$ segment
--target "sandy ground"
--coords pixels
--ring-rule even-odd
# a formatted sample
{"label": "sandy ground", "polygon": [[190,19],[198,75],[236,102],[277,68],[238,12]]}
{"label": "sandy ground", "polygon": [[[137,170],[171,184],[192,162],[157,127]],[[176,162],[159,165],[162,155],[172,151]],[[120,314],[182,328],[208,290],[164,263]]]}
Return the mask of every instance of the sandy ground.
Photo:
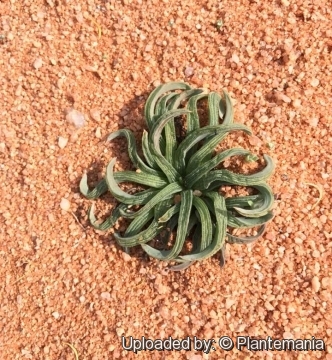
{"label": "sandy ground", "polygon": [[[77,349],[79,360],[123,359],[332,359],[332,326],[331,295],[332,285],[331,252],[332,247],[331,176],[332,10],[331,1],[182,0],[38,1],[0,1],[0,181],[1,185],[0,270],[0,359],[78,359],[71,347]],[[193,266],[184,272],[168,272],[164,263],[149,259],[137,248],[129,257],[115,244],[112,234],[97,233],[88,225],[87,210],[91,202],[80,195],[78,185],[84,171],[88,172],[90,186],[101,177],[110,158],[117,155],[119,168],[127,168],[126,142],[120,140],[111,145],[105,145],[104,137],[118,128],[130,128],[140,138],[145,125],[141,111],[148,94],[157,84],[168,81],[181,81],[219,91],[227,89],[235,101],[235,120],[251,127],[256,137],[251,140],[252,150],[271,155],[278,166],[270,182],[276,195],[275,217],[264,236],[252,246],[228,246],[226,267],[220,270],[218,256]],[[229,352],[220,349],[218,339],[227,335],[234,341],[238,335],[262,338],[324,339],[326,351],[301,352],[240,350],[235,347]],[[135,338],[164,339],[170,336],[174,339],[216,339],[215,348],[208,354],[193,349],[186,351],[141,351],[136,355],[121,348],[121,335]],[[79,132],[74,133],[66,120],[66,111],[73,108],[84,114],[86,122]],[[115,201],[108,197],[96,202],[98,216],[109,214]],[[70,211],[60,210],[61,198],[70,201]],[[238,138],[239,147],[248,140],[243,136]]]}

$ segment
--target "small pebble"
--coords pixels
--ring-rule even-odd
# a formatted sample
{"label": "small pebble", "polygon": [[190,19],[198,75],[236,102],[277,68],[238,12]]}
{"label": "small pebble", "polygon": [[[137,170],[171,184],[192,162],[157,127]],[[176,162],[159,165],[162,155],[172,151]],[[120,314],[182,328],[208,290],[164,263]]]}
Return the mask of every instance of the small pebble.
{"label": "small pebble", "polygon": [[111,296],[109,292],[102,292],[100,296],[101,296],[102,299],[106,300],[110,300]]}
{"label": "small pebble", "polygon": [[33,66],[36,70],[37,70],[41,68],[43,64],[43,62],[41,58],[38,58],[34,61]]}
{"label": "small pebble", "polygon": [[186,77],[190,77],[194,75],[194,71],[193,67],[191,67],[187,66],[185,69],[184,74]]}
{"label": "small pebble", "polygon": [[69,139],[60,136],[58,139],[58,145],[61,149],[65,148],[66,144],[67,146],[68,140]]}
{"label": "small pebble", "polygon": [[102,136],[101,132],[101,128],[99,127],[97,127],[95,134],[95,135],[97,138],[101,138]]}
{"label": "small pebble", "polygon": [[227,298],[226,301],[226,309],[229,309],[236,301],[230,298]]}
{"label": "small pebble", "polygon": [[332,290],[332,279],[328,277],[324,277],[322,280],[322,287],[326,289]]}
{"label": "small pebble", "polygon": [[99,122],[101,119],[101,114],[99,110],[94,108],[90,110],[90,115],[92,119]]}
{"label": "small pebble", "polygon": [[315,78],[313,79],[312,79],[310,83],[312,85],[310,86],[317,87],[319,85],[320,81],[316,78]]}
{"label": "small pebble", "polygon": [[292,333],[288,332],[284,332],[283,335],[283,339],[293,339],[294,337]]}
{"label": "small pebble", "polygon": [[19,306],[22,305],[22,297],[19,293],[19,295],[17,295],[17,303]]}
{"label": "small pebble", "polygon": [[64,198],[62,198],[60,204],[61,209],[65,211],[69,211],[70,207],[70,203],[68,199]]}
{"label": "small pebble", "polygon": [[233,62],[237,64],[241,61],[240,60],[237,54],[233,54],[231,59],[232,59]]}
{"label": "small pebble", "polygon": [[318,125],[319,119],[315,117],[316,118],[311,118],[308,122],[310,126],[316,127]]}
{"label": "small pebble", "polygon": [[271,311],[273,311],[275,308],[274,307],[270,302],[266,301],[265,304],[265,306],[266,310]]}
{"label": "small pebble", "polygon": [[161,81],[160,80],[156,80],[153,82],[153,86],[155,87],[159,87],[157,86],[161,85]]}
{"label": "small pebble", "polygon": [[188,359],[191,360],[202,360],[203,359],[201,355],[196,355],[196,354],[192,356]]}
{"label": "small pebble", "polygon": [[248,142],[249,140],[250,145],[255,146],[260,146],[262,144],[262,140],[260,140],[257,136],[253,135],[248,137]]}
{"label": "small pebble", "polygon": [[321,285],[318,277],[316,276],[315,275],[312,279],[312,283],[311,281],[313,291],[318,292],[320,288]]}
{"label": "small pebble", "polygon": [[122,256],[125,262],[128,262],[132,260],[131,256],[125,252],[122,252]]}
{"label": "small pebble", "polygon": [[85,124],[85,118],[83,114],[78,111],[74,109],[72,109],[67,112],[66,119],[69,123],[75,126],[76,128],[80,128],[84,126]]}
{"label": "small pebble", "polygon": [[59,319],[60,318],[60,314],[57,312],[53,312],[52,315],[55,319]]}
{"label": "small pebble", "polygon": [[147,46],[146,44],[145,51],[146,52],[150,52],[152,49],[152,44],[148,44]]}
{"label": "small pebble", "polygon": [[118,336],[119,336],[123,335],[125,331],[124,330],[123,328],[119,327],[120,328],[116,328],[116,332]]}
{"label": "small pebble", "polygon": [[280,93],[279,96],[280,100],[281,100],[286,103],[290,103],[292,100],[286,95],[282,93]]}

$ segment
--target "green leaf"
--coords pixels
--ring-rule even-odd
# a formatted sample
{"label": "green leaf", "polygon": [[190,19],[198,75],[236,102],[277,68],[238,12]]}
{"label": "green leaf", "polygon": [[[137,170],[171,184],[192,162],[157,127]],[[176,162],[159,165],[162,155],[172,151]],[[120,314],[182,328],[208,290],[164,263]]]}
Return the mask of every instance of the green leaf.
{"label": "green leaf", "polygon": [[120,245],[124,247],[131,247],[151,241],[154,237],[156,237],[161,230],[163,230],[158,227],[158,225],[157,221],[153,220],[149,227],[141,232],[137,234],[130,236],[121,236],[117,233],[113,233],[116,240],[119,244]]}
{"label": "green leaf", "polygon": [[171,82],[169,83],[160,85],[156,89],[152,91],[147,100],[145,105],[144,112],[144,116],[149,130],[152,128],[153,124],[153,118],[156,113],[156,111],[155,107],[158,100],[161,96],[170,91],[177,90],[190,90],[191,88],[190,86],[184,83],[178,82]]}
{"label": "green leaf", "polygon": [[129,225],[125,232],[125,236],[129,237],[135,235],[137,235],[141,230],[150,220],[154,218],[154,212],[152,208],[150,211],[143,212],[140,216],[136,217]]}
{"label": "green leaf", "polygon": [[186,156],[190,149],[194,147],[197,143],[206,138],[207,136],[226,131],[219,125],[217,126],[207,126],[203,128],[196,129],[189,133],[179,146],[175,153],[175,157],[174,164],[175,167],[181,174],[185,168],[186,162]]}
{"label": "green leaf", "polygon": [[168,110],[173,110],[178,109],[182,102],[195,96],[197,96],[201,95],[204,91],[203,89],[190,89],[192,90],[188,90],[184,91],[171,99],[170,103],[168,107]]}
{"label": "green leaf", "polygon": [[255,195],[252,195],[242,196],[227,198],[226,199],[226,205],[227,209],[231,209],[235,207],[239,207],[243,208],[247,207],[251,207],[255,202],[260,202],[258,201],[262,200],[262,196],[259,194]]}
{"label": "green leaf", "polygon": [[120,210],[122,209],[124,210],[127,206],[128,205],[122,204],[121,204],[113,211],[111,216],[101,224],[97,224],[97,220],[94,214],[94,210],[95,208],[94,204],[89,208],[88,213],[88,217],[92,226],[96,229],[102,231],[106,231],[114,226],[117,221],[121,216]]}
{"label": "green leaf", "polygon": [[233,123],[234,110],[233,105],[231,99],[229,95],[225,90],[224,93],[224,103],[221,99],[221,101],[219,104],[219,117],[223,119],[222,124],[225,125],[229,125]]}
{"label": "green leaf", "polygon": [[203,251],[211,242],[212,240],[212,222],[209,210],[203,200],[198,197],[194,196],[193,201],[193,206],[196,208],[199,215],[200,220],[201,224],[201,237],[198,249],[199,252]]}
{"label": "green leaf", "polygon": [[[160,177],[143,172],[139,173],[131,171],[124,171],[120,172],[114,173],[114,179],[118,182],[132,182],[148,186],[155,188],[160,188],[167,185],[167,181]],[[97,198],[107,192],[108,188],[107,184],[106,179],[101,179],[93,190],[89,190],[87,182],[87,176],[88,175],[84,174],[80,182],[80,191],[85,197],[89,199],[93,199]]]}
{"label": "green leaf", "polygon": [[215,92],[210,92],[208,95],[208,101],[209,121],[209,125],[219,125],[219,104],[221,100],[221,98],[219,94]]}
{"label": "green leaf", "polygon": [[89,189],[87,182],[87,176],[88,175],[84,174],[80,182],[80,191],[86,198],[91,199],[95,199],[107,192],[108,188],[107,184],[105,179],[100,180],[97,184],[95,188],[92,190]]}
{"label": "green leaf", "polygon": [[272,208],[274,201],[274,196],[272,192],[272,189],[266,184],[261,184],[259,185],[254,185],[253,187],[257,190],[258,190],[261,196],[261,200],[259,202],[255,202],[253,208],[249,210],[239,207],[234,207],[234,211],[235,210],[241,215],[252,218],[253,217],[260,217],[267,214],[270,209]]}
{"label": "green leaf", "polygon": [[211,189],[219,187],[224,184],[228,184],[246,186],[250,186],[262,184],[265,181],[270,177],[274,169],[274,164],[272,158],[267,155],[264,155],[264,158],[267,164],[265,168],[261,171],[255,174],[249,175],[237,174],[232,172],[228,170],[218,170],[212,171],[201,179],[195,184],[195,188],[199,190],[206,189]]}
{"label": "green leaf", "polygon": [[[150,140],[151,144],[150,148],[151,152],[155,157],[155,160],[158,165],[163,171],[165,175],[170,183],[177,181],[180,177],[180,175],[173,166],[162,154],[160,148],[159,140],[163,129],[167,122],[174,118],[174,117],[188,113],[188,111],[184,109],[179,109],[177,110],[172,110],[166,113],[159,118],[155,123],[152,128],[149,140]],[[166,147],[170,139],[166,137]]]}
{"label": "green leaf", "polygon": [[157,102],[156,107],[156,111],[157,117],[159,117],[171,109],[167,106],[169,105],[171,99],[178,96],[179,94],[174,92],[169,94],[168,94],[161,97]]}
{"label": "green leaf", "polygon": [[228,226],[235,228],[250,228],[265,224],[273,218],[273,213],[271,212],[267,213],[267,214],[260,217],[254,218],[239,217],[234,215],[230,212],[228,212]]}
{"label": "green leaf", "polygon": [[202,163],[212,156],[215,147],[227,136],[229,132],[234,131],[243,131],[248,134],[252,134],[249,128],[245,126],[240,124],[236,124],[226,125],[223,124],[218,126],[218,130],[213,138],[201,147],[190,159],[187,165],[186,170],[187,174],[191,172],[195,169]]}
{"label": "green leaf", "polygon": [[[174,154],[177,147],[176,138],[176,132],[175,128],[174,119],[168,121],[164,129],[165,130],[166,148],[165,156],[168,162],[172,163],[174,158]],[[181,104],[181,102],[193,96],[200,94],[203,90],[199,89],[190,90],[184,91],[180,94],[178,94],[172,98],[168,107],[169,111],[178,109]]]}
{"label": "green leaf", "polygon": [[109,189],[113,196],[120,202],[131,205],[140,205],[145,203],[155,196],[158,192],[158,190],[153,190],[149,189],[145,191],[140,192],[134,195],[129,194],[125,192],[118,186],[113,170],[117,158],[113,158],[107,167],[106,174],[105,178]]}
{"label": "green leaf", "polygon": [[181,251],[186,238],[186,235],[189,222],[191,209],[193,200],[193,194],[191,190],[185,190],[181,192],[181,200],[178,225],[176,238],[174,246],[171,250],[157,250],[148,245],[144,244],[143,243],[142,248],[146,251],[148,255],[161,260],[170,260],[176,258]]}
{"label": "green leaf", "polygon": [[[158,120],[158,118],[164,114],[169,111],[168,106],[171,99],[178,96],[179,94],[174,92],[166,95],[164,95],[157,101],[156,108],[156,114],[153,119],[153,123]],[[160,146],[162,150],[162,153],[166,155],[166,143],[165,132],[165,128],[164,128],[160,137]],[[173,123],[173,127],[174,127],[174,123],[170,119],[170,123]],[[168,125],[167,123],[166,126]]]}
{"label": "green leaf", "polygon": [[214,168],[220,163],[230,157],[240,155],[245,155],[251,152],[244,149],[238,148],[234,148],[232,149],[226,150],[218,154],[210,160],[204,163],[198,167],[189,174],[185,176],[184,181],[185,186],[189,188],[193,188],[195,183],[204,176],[208,174],[210,170]]}
{"label": "green leaf", "polygon": [[118,182],[116,183],[125,182],[130,182],[134,183],[148,186],[154,188],[160,188],[164,187],[168,184],[167,180],[163,177],[160,177],[146,173],[142,172],[126,171],[120,171],[115,173],[114,174],[114,179]]}
{"label": "green leaf", "polygon": [[107,141],[110,141],[120,136],[122,136],[126,138],[128,143],[128,154],[135,167],[147,173],[159,176],[161,175],[160,172],[153,169],[146,165],[137,153],[136,142],[134,135],[130,130],[126,129],[122,129],[112,133],[108,136]]}
{"label": "green leaf", "polygon": [[169,211],[173,204],[173,199],[167,199],[169,200],[164,200],[160,202],[155,206],[154,211],[154,217],[159,223],[159,218]]}
{"label": "green leaf", "polygon": [[238,237],[227,233],[227,243],[234,244],[249,244],[255,241],[260,237],[262,236],[266,228],[266,224],[262,224],[264,225],[261,225],[256,235],[252,236],[242,237]]}
{"label": "green leaf", "polygon": [[141,209],[136,212],[130,213],[132,214],[127,214],[127,218],[133,219],[134,218],[141,215],[143,212],[148,211],[161,201],[173,198],[173,195],[181,191],[182,191],[182,187],[177,183],[173,183],[168,185],[164,188],[156,193],[154,197],[149,200]]}
{"label": "green leaf", "polygon": [[158,171],[159,171],[158,165],[157,164],[150,150],[149,140],[148,136],[148,132],[145,130],[143,130],[142,141],[142,148],[144,156],[146,161],[149,165],[151,167]]}
{"label": "green leaf", "polygon": [[216,218],[216,228],[214,232],[214,236],[213,240],[209,246],[202,251],[198,251],[194,253],[178,257],[183,260],[189,261],[193,261],[202,260],[212,256],[224,246],[226,236],[227,218],[227,214],[225,200],[222,196],[214,192],[206,193],[206,196],[212,199],[214,206]]}
{"label": "green leaf", "polygon": [[160,223],[164,223],[168,221],[169,221],[169,219],[180,211],[180,203],[177,204],[173,206],[164,213],[163,216],[159,217],[158,222]]}
{"label": "green leaf", "polygon": [[182,262],[181,264],[175,265],[169,268],[171,269],[168,270],[173,271],[181,271],[186,269],[191,266],[194,262],[195,261],[190,262],[190,261],[186,262]]}
{"label": "green leaf", "polygon": [[197,108],[197,102],[202,99],[208,96],[208,94],[206,93],[201,93],[201,94],[193,96],[189,99],[187,106],[187,108],[190,112],[187,116],[187,134],[188,134],[192,131],[200,128],[200,122],[198,113]]}

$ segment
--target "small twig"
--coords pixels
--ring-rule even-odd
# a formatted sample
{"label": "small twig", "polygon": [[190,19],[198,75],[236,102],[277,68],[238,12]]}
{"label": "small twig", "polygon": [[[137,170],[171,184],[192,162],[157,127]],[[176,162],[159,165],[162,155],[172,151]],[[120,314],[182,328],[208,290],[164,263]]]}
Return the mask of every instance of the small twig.
{"label": "small twig", "polygon": [[306,183],[304,182],[305,185],[308,185],[313,187],[317,189],[319,193],[319,197],[316,202],[312,207],[313,210],[319,203],[322,199],[324,194],[324,191],[322,187],[320,186],[322,185],[318,185],[311,183]]}
{"label": "small twig", "polygon": [[[11,284],[14,285],[16,284],[26,276],[26,272],[24,275],[20,277]],[[28,262],[25,262],[21,265],[19,266],[26,265],[25,267],[26,267],[30,264],[29,260]],[[25,271],[27,271],[26,269]]]}
{"label": "small twig", "polygon": [[79,360],[79,358],[78,353],[76,349],[72,344],[68,343],[65,343],[63,344],[69,346],[72,350],[75,356],[75,360]]}
{"label": "small twig", "polygon": [[93,24],[97,27],[98,39],[100,39],[102,34],[101,26],[95,21],[92,19],[91,18],[91,23]]}
{"label": "small twig", "polygon": [[24,278],[26,276],[24,275],[19,278],[13,283],[11,284],[14,285]]}
{"label": "small twig", "polygon": [[86,230],[86,229],[80,222],[77,217],[73,212],[74,211],[69,211],[76,221],[85,232]]}

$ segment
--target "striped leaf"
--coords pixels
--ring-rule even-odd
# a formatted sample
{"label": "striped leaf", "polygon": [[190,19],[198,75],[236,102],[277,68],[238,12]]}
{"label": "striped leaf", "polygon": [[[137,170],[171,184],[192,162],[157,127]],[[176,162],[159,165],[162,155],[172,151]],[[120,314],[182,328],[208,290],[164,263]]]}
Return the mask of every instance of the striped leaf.
{"label": "striped leaf", "polygon": [[147,254],[155,258],[162,260],[170,260],[177,257],[181,251],[186,238],[186,235],[190,217],[190,210],[192,205],[193,199],[193,194],[191,190],[185,190],[181,192],[181,201],[179,214],[179,218],[177,232],[175,243],[171,250],[159,250],[155,249],[148,245],[144,244],[143,243],[142,247]]}
{"label": "striped leaf", "polygon": [[113,158],[107,167],[106,174],[105,178],[109,189],[113,196],[119,201],[125,204],[134,205],[140,205],[145,203],[155,196],[159,191],[150,189],[146,191],[143,191],[137,194],[133,195],[129,194],[124,191],[119,187],[117,182],[115,179],[115,175],[113,169],[117,158]]}
{"label": "striped leaf", "polygon": [[243,125],[239,124],[232,124],[230,125],[219,125],[218,127],[221,131],[217,131],[214,137],[213,137],[204,145],[190,158],[186,168],[186,173],[188,174],[201,164],[211,157],[216,146],[227,136],[229,132],[236,131],[243,131],[248,134],[252,134],[249,128]]}
{"label": "striped leaf", "polygon": [[136,141],[134,135],[131,131],[126,129],[123,129],[112,133],[108,136],[107,141],[108,142],[120,136],[122,136],[126,138],[128,143],[128,154],[135,167],[147,173],[153,174],[158,176],[162,175],[157,171],[147,166],[139,156],[137,152],[136,143]]}
{"label": "striped leaf", "polygon": [[261,171],[255,174],[249,175],[236,174],[228,170],[218,170],[212,171],[206,176],[205,176],[195,184],[195,188],[199,190],[206,189],[212,189],[220,186],[226,184],[245,186],[252,186],[261,184],[267,180],[271,175],[274,169],[274,164],[272,158],[267,155],[264,155],[264,158],[267,164],[265,168]]}
{"label": "striped leaf", "polygon": [[227,219],[227,214],[225,200],[223,197],[216,193],[209,193],[205,195],[213,200],[216,217],[216,228],[214,232],[214,236],[213,240],[209,246],[202,251],[196,252],[189,255],[180,256],[180,259],[188,261],[193,261],[202,260],[207,258],[213,255],[222,248],[225,242],[226,235]]}
{"label": "striped leaf", "polygon": [[155,107],[158,100],[161,96],[170,91],[179,90],[190,90],[191,88],[190,86],[184,83],[178,82],[173,82],[166,84],[162,84],[155,89],[156,90],[152,91],[147,100],[145,105],[144,112],[144,116],[147,123],[148,128],[151,129],[153,125],[153,118],[156,113],[154,112],[156,111]]}
{"label": "striped leaf", "polygon": [[272,207],[274,202],[274,196],[272,192],[272,189],[266,184],[262,184],[258,185],[254,185],[253,188],[257,189],[259,191],[260,195],[260,202],[256,201],[252,207],[252,209],[247,209],[235,206],[234,209],[235,210],[241,215],[251,218],[256,217],[260,217],[267,214]]}
{"label": "striped leaf", "polygon": [[224,161],[228,158],[234,156],[250,154],[251,153],[247,150],[239,148],[234,148],[232,149],[226,150],[218,154],[210,160],[198,167],[185,177],[184,180],[185,185],[189,188],[193,188],[195,183],[204,176],[208,173],[219,164]]}
{"label": "striped leaf", "polygon": [[252,236],[242,237],[235,236],[227,233],[227,243],[234,244],[249,244],[255,241],[262,236],[266,228],[266,224],[262,224],[264,225],[261,225],[256,235]]}

